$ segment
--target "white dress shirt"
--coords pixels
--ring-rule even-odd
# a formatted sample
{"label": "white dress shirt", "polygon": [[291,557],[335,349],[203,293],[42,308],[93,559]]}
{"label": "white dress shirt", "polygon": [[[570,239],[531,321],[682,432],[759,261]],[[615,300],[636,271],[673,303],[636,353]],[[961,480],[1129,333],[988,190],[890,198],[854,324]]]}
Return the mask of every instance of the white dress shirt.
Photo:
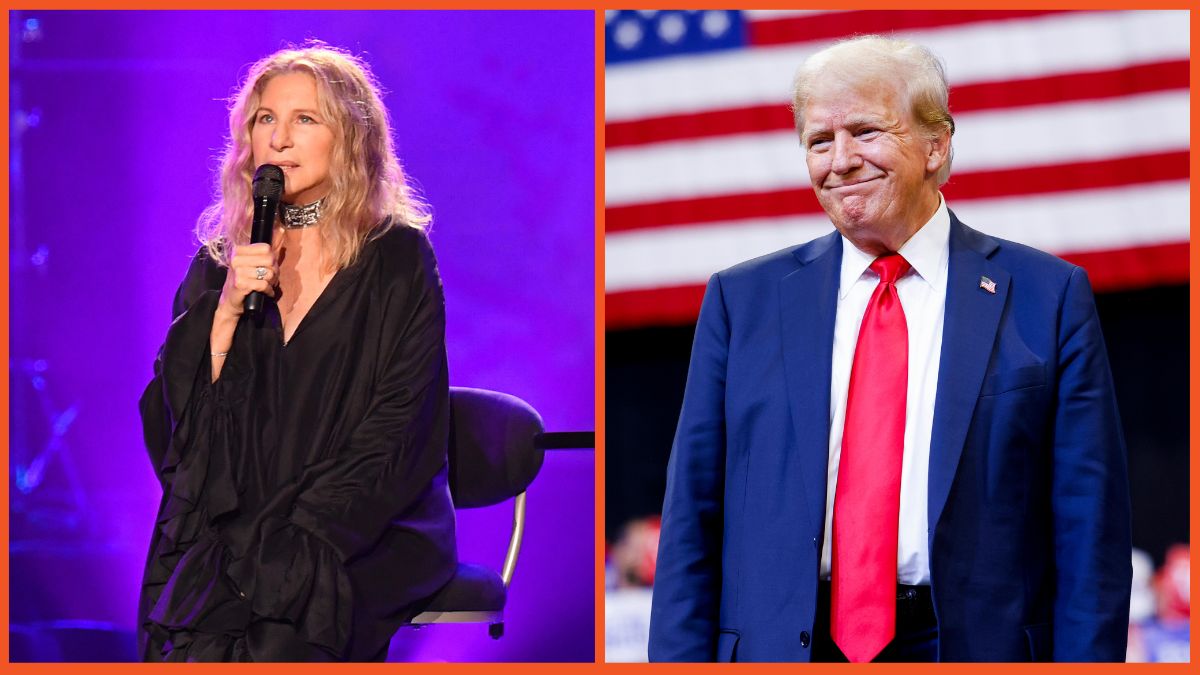
{"label": "white dress shirt", "polygon": [[[900,499],[897,561],[898,583],[910,585],[930,584],[928,541],[928,466],[942,338],[948,267],[949,216],[944,199],[939,196],[939,206],[932,217],[898,251],[913,267],[895,283],[907,323],[909,350],[907,395]],[[833,347],[831,389],[831,423],[829,443],[825,529],[820,568],[821,579],[829,579],[831,572],[832,521],[845,417],[848,385],[860,326],[869,300],[880,278],[869,267],[875,257],[862,252],[844,237]]]}

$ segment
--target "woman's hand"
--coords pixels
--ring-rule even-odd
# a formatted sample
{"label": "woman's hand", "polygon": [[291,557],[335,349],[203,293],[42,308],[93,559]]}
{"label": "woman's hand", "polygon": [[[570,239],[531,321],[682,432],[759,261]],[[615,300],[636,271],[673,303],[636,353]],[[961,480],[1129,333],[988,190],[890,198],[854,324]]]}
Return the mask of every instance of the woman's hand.
{"label": "woman's hand", "polygon": [[244,312],[244,300],[250,292],[257,291],[276,298],[279,272],[275,256],[269,244],[261,243],[234,247],[225,283],[219,300],[210,334],[210,345],[212,361],[212,382],[218,379],[226,356],[230,348],[239,318]]}
{"label": "woman's hand", "polygon": [[[236,321],[244,311],[244,300],[251,291],[259,291],[271,297],[276,296],[279,273],[277,261],[269,243],[243,245],[234,247],[226,280],[218,305],[217,312],[223,319]],[[259,279],[260,268],[263,274]]]}

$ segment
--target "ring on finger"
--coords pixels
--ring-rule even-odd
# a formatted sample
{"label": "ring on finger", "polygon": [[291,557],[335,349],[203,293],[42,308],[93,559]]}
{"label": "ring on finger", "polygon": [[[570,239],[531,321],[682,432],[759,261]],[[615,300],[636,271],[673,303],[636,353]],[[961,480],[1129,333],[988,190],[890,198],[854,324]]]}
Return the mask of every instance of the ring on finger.
{"label": "ring on finger", "polygon": [[265,278],[267,271],[266,267],[258,266],[255,270],[256,279],[261,281]]}

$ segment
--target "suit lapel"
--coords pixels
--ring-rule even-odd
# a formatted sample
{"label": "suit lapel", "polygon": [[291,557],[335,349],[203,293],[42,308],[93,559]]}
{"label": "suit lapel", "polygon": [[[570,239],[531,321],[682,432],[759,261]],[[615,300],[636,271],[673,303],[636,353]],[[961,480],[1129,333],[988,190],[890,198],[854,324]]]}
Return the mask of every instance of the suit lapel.
{"label": "suit lapel", "polygon": [[807,515],[811,524],[824,524],[827,472],[832,348],[841,258],[841,237],[836,231],[797,250],[795,254],[802,267],[782,278],[780,285],[782,353],[794,434],[800,455]]}
{"label": "suit lapel", "polygon": [[[988,259],[999,246],[995,240],[968,228],[951,213],[949,262],[941,356],[929,460],[929,529],[931,537],[942,514],[964,446],[968,429],[994,345],[1000,320],[1010,286],[1010,274]],[[994,294],[981,287],[984,276],[996,284]]]}

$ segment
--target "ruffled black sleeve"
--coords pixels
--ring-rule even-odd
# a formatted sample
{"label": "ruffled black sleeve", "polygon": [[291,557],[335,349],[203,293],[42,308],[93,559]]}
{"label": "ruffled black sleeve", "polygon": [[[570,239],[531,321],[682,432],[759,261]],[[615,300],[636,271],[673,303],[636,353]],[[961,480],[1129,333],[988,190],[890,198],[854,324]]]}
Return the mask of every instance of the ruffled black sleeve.
{"label": "ruffled black sleeve", "polygon": [[231,650],[248,616],[228,584],[214,584],[229,557],[211,525],[213,520],[237,508],[237,494],[233,476],[230,435],[236,424],[231,411],[245,391],[245,373],[227,365],[219,382],[212,383],[209,336],[226,271],[199,250],[175,296],[173,320],[154,366],[154,376],[139,402],[148,455],[164,492],[152,539],[139,606],[139,646],[146,661],[197,656],[184,647],[203,634],[201,642],[215,651],[199,658],[233,659]]}
{"label": "ruffled black sleeve", "polygon": [[445,340],[445,315],[443,293],[433,253],[423,233],[412,229],[410,238],[419,246],[404,249],[405,257],[396,261],[403,269],[385,295],[389,335],[382,340],[389,350],[381,355],[378,380],[366,417],[356,426],[346,447],[333,459],[310,470],[289,518],[316,535],[333,548],[340,561],[347,561],[373,547],[392,520],[409,512],[425,498],[437,474],[446,468],[449,412]]}
{"label": "ruffled black sleeve", "polygon": [[172,315],[173,321],[154,365],[154,377],[145,389],[139,404],[146,448],[155,473],[164,484],[169,477],[164,474],[163,465],[175,430],[199,385],[206,381],[202,376],[206,375],[211,379],[211,362],[207,346],[213,318],[225,276],[225,270],[212,261],[203,246],[193,258],[188,270],[175,295]]}

